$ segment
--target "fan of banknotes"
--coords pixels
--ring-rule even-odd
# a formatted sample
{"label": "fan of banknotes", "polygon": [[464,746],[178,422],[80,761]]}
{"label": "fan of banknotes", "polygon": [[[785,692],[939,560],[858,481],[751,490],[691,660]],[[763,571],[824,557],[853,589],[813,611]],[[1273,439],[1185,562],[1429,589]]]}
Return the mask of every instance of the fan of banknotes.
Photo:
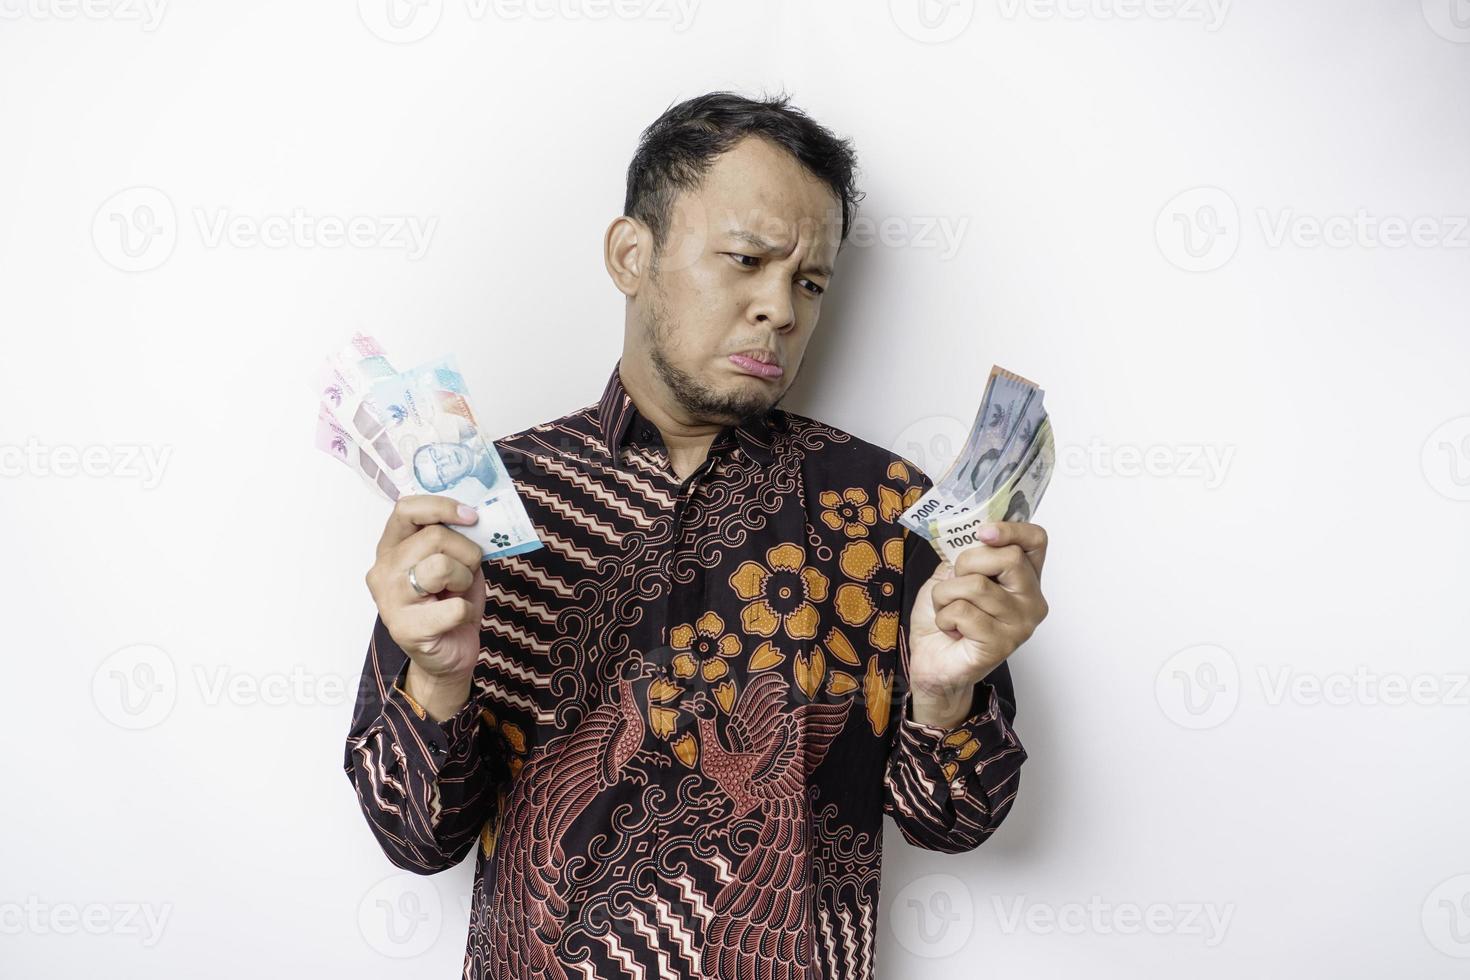
{"label": "fan of banknotes", "polygon": [[961,453],[941,478],[898,519],[908,528],[929,540],[941,557],[953,563],[960,552],[981,542],[977,534],[982,524],[998,521],[1030,521],[1050,480],[1056,458],[1050,421],[1043,407],[1043,391],[1031,381],[998,367],[992,367],[981,405]]}
{"label": "fan of banknotes", "polygon": [[458,525],[454,528],[480,546],[485,558],[504,557],[534,550],[543,546],[492,440],[482,436],[471,406],[464,378],[447,356],[402,373],[394,370],[376,339],[359,333],[343,348],[327,358],[320,370],[316,446],[351,468],[391,502],[410,494],[442,494],[474,508],[480,517],[474,525]]}

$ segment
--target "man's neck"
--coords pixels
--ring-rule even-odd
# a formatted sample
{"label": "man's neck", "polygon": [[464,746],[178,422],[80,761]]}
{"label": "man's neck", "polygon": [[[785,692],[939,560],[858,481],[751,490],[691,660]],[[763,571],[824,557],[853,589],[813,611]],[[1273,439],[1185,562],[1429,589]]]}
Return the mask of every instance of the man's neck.
{"label": "man's neck", "polygon": [[618,369],[622,385],[632,399],[640,415],[658,429],[668,452],[671,466],[681,480],[685,479],[706,461],[711,445],[725,426],[720,423],[696,422],[691,420],[676,406],[663,403],[668,394],[662,387],[640,376],[639,370],[628,370],[621,361]]}

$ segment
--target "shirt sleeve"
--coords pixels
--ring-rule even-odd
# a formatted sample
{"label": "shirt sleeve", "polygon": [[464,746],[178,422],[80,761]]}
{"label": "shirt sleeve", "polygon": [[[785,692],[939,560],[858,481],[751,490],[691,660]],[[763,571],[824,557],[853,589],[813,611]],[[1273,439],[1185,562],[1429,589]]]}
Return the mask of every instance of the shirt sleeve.
{"label": "shirt sleeve", "polygon": [[926,539],[906,530],[903,599],[898,640],[900,677],[895,687],[895,708],[898,717],[885,773],[884,808],[910,843],[929,850],[957,853],[975,849],[998,828],[1010,810],[1019,788],[1020,769],[1027,756],[1012,726],[1016,711],[1015,695],[1008,665],[1003,663],[974,686],[972,713],[953,728],[945,729],[915,721],[910,714],[907,634],[916,594],[938,566],[941,559]]}
{"label": "shirt sleeve", "polygon": [[361,809],[377,841],[393,865],[420,874],[431,874],[458,864],[471,849],[486,824],[497,816],[500,790],[509,777],[502,758],[481,722],[481,706],[475,693],[458,713],[441,723],[433,720],[403,689],[409,661],[378,616],[375,622],[345,748],[344,769],[355,789]]}

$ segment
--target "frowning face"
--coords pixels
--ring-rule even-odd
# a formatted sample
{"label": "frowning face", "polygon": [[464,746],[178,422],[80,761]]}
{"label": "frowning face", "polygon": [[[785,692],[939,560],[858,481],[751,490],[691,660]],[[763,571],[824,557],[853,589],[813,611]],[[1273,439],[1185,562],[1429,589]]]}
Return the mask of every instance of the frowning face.
{"label": "frowning face", "polygon": [[699,189],[681,192],[671,207],[669,235],[661,251],[629,293],[632,306],[624,350],[624,368],[643,372],[689,420],[733,425],[777,405],[794,381],[832,279],[842,227],[841,201],[827,185],[806,171],[792,155],[765,140],[751,136],[714,161]]}

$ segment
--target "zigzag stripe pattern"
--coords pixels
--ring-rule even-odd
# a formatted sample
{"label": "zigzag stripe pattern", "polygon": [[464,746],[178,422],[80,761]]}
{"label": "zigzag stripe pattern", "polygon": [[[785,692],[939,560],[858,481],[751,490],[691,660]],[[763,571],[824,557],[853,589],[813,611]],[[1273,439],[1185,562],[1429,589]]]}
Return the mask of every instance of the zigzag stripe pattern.
{"label": "zigzag stripe pattern", "polygon": [[815,420],[774,408],[717,433],[704,464],[681,477],[656,426],[640,414],[615,367],[597,403],[495,441],[543,547],[481,564],[485,581],[469,700],[454,715],[439,721],[404,690],[410,660],[378,618],[369,646],[342,763],[371,832],[392,864],[423,875],[445,870],[473,853],[475,876],[463,980],[665,980],[873,980],[884,815],[916,846],[949,853],[968,851],[993,835],[1017,798],[1024,749],[1016,735],[1014,690],[1004,664],[974,688],[973,714],[948,731],[909,718],[907,625],[916,593],[938,566],[938,553],[896,519],[931,483],[898,455]]}

